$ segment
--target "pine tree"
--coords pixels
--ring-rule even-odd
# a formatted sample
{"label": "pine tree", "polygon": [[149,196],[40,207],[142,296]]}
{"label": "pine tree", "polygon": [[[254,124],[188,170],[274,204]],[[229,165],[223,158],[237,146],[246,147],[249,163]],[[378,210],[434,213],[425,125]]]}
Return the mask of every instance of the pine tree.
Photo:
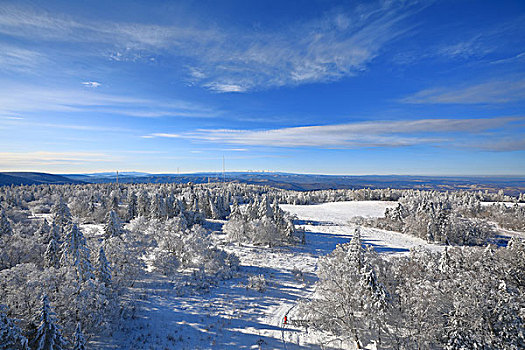
{"label": "pine tree", "polygon": [[48,245],[46,250],[44,254],[44,266],[49,268],[50,267],[58,268],[60,264],[59,253],[59,248],[58,244],[56,240],[52,238]]}
{"label": "pine tree", "polygon": [[62,251],[60,262],[62,266],[68,265],[76,267],[78,277],[81,282],[93,278],[93,268],[90,261],[90,252],[87,246],[85,238],[82,233],[78,228],[76,224],[72,224],[66,233],[64,242],[61,247]]}
{"label": "pine tree", "polygon": [[80,322],[78,322],[75,331],[73,338],[74,343],[73,346],[73,350],[86,350],[86,341],[83,335]]}
{"label": "pine tree", "polygon": [[112,210],[106,214],[104,229],[104,235],[106,239],[119,236],[122,232],[122,226],[119,218],[117,214]]}
{"label": "pine tree", "polygon": [[35,234],[38,238],[39,240],[45,244],[49,243],[50,237],[51,228],[48,223],[46,219],[43,219],[39,227],[39,228]]}
{"label": "pine tree", "polygon": [[28,345],[28,341],[22,334],[21,329],[17,327],[11,319],[0,309],[0,350],[29,350]]}
{"label": "pine tree", "polygon": [[242,219],[243,217],[243,215],[238,204],[238,201],[236,200],[235,199],[232,205],[231,212],[228,218],[231,219]]}
{"label": "pine tree", "polygon": [[119,207],[119,193],[118,195],[117,191],[113,191],[110,193],[109,200],[109,207],[114,211],[118,211]]}
{"label": "pine tree", "polygon": [[210,215],[212,219],[219,219],[220,217],[220,215],[215,203],[212,199],[211,196],[208,201],[210,210]]}
{"label": "pine tree", "polygon": [[41,298],[42,305],[40,315],[39,314],[40,322],[36,334],[31,343],[34,350],[59,350],[66,349],[66,341],[62,336],[59,328],[56,324],[54,314],[51,309],[47,295],[45,294]]}
{"label": "pine tree", "polygon": [[111,283],[111,268],[109,263],[106,257],[105,252],[103,246],[101,246],[98,253],[96,270],[95,273],[97,278],[99,282],[104,283],[107,288]]}
{"label": "pine tree", "polygon": [[72,222],[71,214],[67,204],[65,204],[62,197],[60,197],[59,201],[52,207],[51,211],[53,219],[53,222],[57,224],[62,230],[68,225]]}
{"label": "pine tree", "polygon": [[0,237],[5,236],[11,235],[13,233],[11,225],[3,208],[0,212]]}
{"label": "pine tree", "polygon": [[150,201],[148,194],[145,190],[142,190],[139,194],[137,200],[137,207],[138,215],[146,217],[149,213],[149,209]]}
{"label": "pine tree", "polygon": [[137,215],[137,197],[134,192],[130,191],[128,196],[127,215],[127,219],[130,221],[136,217]]}
{"label": "pine tree", "polygon": [[347,256],[348,261],[351,265],[351,267],[355,269],[357,273],[361,273],[363,266],[363,249],[361,241],[361,235],[360,228],[358,227],[354,229],[354,233],[350,242],[348,251]]}
{"label": "pine tree", "polygon": [[95,202],[96,202],[95,198],[93,194],[91,194],[90,197],[88,204],[88,211],[91,215],[92,214],[95,212],[96,206]]}
{"label": "pine tree", "polygon": [[50,240],[53,239],[55,239],[57,243],[61,242],[60,228],[54,223],[52,223],[51,226],[49,234]]}

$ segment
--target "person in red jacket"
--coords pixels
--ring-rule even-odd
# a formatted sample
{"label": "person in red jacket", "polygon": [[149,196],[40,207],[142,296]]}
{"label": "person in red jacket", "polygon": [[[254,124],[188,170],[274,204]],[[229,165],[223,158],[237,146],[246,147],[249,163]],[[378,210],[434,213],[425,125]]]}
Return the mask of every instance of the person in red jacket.
{"label": "person in red jacket", "polygon": [[285,314],[284,319],[284,325],[288,324],[287,323],[287,317]]}

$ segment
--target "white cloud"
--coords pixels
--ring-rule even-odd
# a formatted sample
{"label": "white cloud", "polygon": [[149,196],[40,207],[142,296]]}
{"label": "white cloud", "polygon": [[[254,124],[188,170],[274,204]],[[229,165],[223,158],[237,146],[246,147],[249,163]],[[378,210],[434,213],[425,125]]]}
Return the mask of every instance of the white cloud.
{"label": "white cloud", "polygon": [[189,81],[217,92],[241,92],[278,86],[295,85],[313,82],[331,81],[354,75],[363,70],[380,52],[384,46],[392,42],[410,29],[403,21],[425,6],[417,1],[378,1],[359,5],[350,10],[328,13],[317,19],[293,23],[279,28],[243,29],[222,28],[208,24],[190,25],[181,20],[175,25],[157,25],[134,23],[87,21],[55,13],[51,14],[19,6],[4,6],[0,13],[0,33],[29,40],[41,40],[71,42],[87,42],[105,46],[106,50],[113,51],[108,55],[115,61],[149,60],[158,54],[182,57],[187,63]]}
{"label": "white cloud", "polygon": [[515,78],[504,80],[494,80],[467,86],[453,87],[445,87],[426,89],[405,98],[401,99],[401,102],[415,104],[478,104],[505,103],[525,100],[525,78]]}
{"label": "white cloud", "polygon": [[80,83],[86,87],[92,88],[96,88],[101,86],[101,83],[94,81],[89,81],[85,82]]}
{"label": "white cloud", "polygon": [[212,82],[214,83],[205,84],[205,87],[208,87],[210,90],[218,92],[243,92],[247,90],[247,88],[234,84],[227,84]]}
{"label": "white cloud", "polygon": [[180,134],[162,133],[153,133],[153,134],[141,136],[143,138],[180,138],[181,136]]}
{"label": "white cloud", "polygon": [[0,167],[15,169],[29,166],[54,165],[88,163],[109,162],[114,161],[114,157],[101,153],[83,152],[60,152],[38,151],[33,152],[0,152]]}
{"label": "white cloud", "polygon": [[[466,134],[474,134],[498,128],[508,128],[514,122],[525,120],[521,117],[501,117],[499,118],[471,119],[435,119],[384,121],[360,122],[344,124],[295,127],[264,130],[203,129],[181,134],[171,134],[167,137],[174,137],[225,144],[234,144],[254,146],[287,147],[349,148],[376,147],[396,147],[422,144],[445,145],[458,144],[458,140]],[[144,136],[150,138],[165,137],[161,132]]]}

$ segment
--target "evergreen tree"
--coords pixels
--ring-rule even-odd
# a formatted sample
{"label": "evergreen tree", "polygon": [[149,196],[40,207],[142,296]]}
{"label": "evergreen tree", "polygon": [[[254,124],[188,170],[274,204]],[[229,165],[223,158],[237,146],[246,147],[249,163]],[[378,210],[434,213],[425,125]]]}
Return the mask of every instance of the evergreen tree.
{"label": "evergreen tree", "polygon": [[0,237],[5,236],[11,235],[13,232],[10,222],[6,215],[5,210],[2,209],[0,212]]}
{"label": "evergreen tree", "polygon": [[73,350],[86,350],[86,341],[83,335],[80,322],[78,322],[75,331],[73,338],[74,343],[73,346]]}
{"label": "evergreen tree", "polygon": [[136,217],[138,213],[137,210],[137,197],[134,192],[130,191],[128,196],[127,213],[127,219],[130,221]]}
{"label": "evergreen tree", "polygon": [[87,246],[85,238],[82,233],[78,228],[76,224],[72,224],[66,233],[64,242],[61,247],[62,251],[62,255],[60,261],[61,265],[66,265],[75,266],[79,280],[82,282],[87,280],[93,278],[93,268],[90,261],[90,252]]}
{"label": "evergreen tree", "polygon": [[93,193],[91,193],[88,205],[88,212],[89,214],[93,214],[95,212],[96,206],[96,201],[94,196]]}
{"label": "evergreen tree", "polygon": [[106,257],[105,252],[103,246],[101,246],[98,253],[96,269],[95,273],[97,278],[99,282],[104,283],[106,287],[110,287],[109,286],[111,282],[111,268],[109,263]]}
{"label": "evergreen tree", "polygon": [[65,204],[62,197],[60,197],[59,201],[53,206],[51,210],[53,221],[55,224],[59,226],[61,230],[64,230],[66,226],[70,224],[72,221],[71,214],[67,204]]}
{"label": "evergreen tree", "polygon": [[348,248],[347,258],[351,268],[355,269],[355,272],[359,274],[363,268],[363,249],[361,240],[360,229],[358,226],[354,231],[352,238],[349,244],[349,250]]}
{"label": "evergreen tree", "polygon": [[52,238],[48,245],[46,250],[44,254],[44,267],[51,267],[58,268],[60,264],[59,253],[59,248],[58,244],[56,240]]}
{"label": "evergreen tree", "polygon": [[51,237],[50,236],[51,228],[48,223],[46,219],[43,219],[39,227],[39,228],[35,234],[38,238],[39,240],[45,244],[49,243]]}
{"label": "evergreen tree", "polygon": [[36,334],[31,343],[33,350],[59,350],[66,349],[66,341],[62,336],[58,326],[56,324],[54,314],[51,309],[47,295],[43,294],[41,301],[42,305],[39,317],[40,321]]}
{"label": "evergreen tree", "polygon": [[138,215],[146,217],[149,213],[149,208],[150,200],[148,194],[145,190],[141,190],[143,191],[140,191],[137,200],[137,207]]}
{"label": "evergreen tree", "polygon": [[0,350],[29,350],[28,345],[28,341],[22,334],[22,332],[6,314],[0,308]]}
{"label": "evergreen tree", "polygon": [[113,191],[110,193],[109,200],[109,206],[113,211],[117,212],[119,208],[119,193],[118,195],[117,191]]}
{"label": "evergreen tree", "polygon": [[112,210],[106,214],[104,229],[104,235],[106,239],[119,236],[122,232],[122,226],[119,218],[117,214]]}

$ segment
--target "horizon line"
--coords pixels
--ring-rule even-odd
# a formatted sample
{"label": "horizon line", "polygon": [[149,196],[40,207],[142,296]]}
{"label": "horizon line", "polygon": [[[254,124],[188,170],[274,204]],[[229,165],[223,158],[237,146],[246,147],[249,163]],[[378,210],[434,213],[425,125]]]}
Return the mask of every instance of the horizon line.
{"label": "horizon line", "polygon": [[[239,173],[280,174],[320,176],[386,176],[395,176],[428,177],[525,177],[525,174],[425,174],[417,173],[413,174],[403,173],[390,173],[380,174],[376,173],[356,174],[339,174],[329,173],[299,172],[278,171],[262,170],[234,170],[232,171],[226,171],[225,174],[234,173]],[[174,175],[181,176],[186,175],[209,174],[216,174],[220,175],[224,172],[217,170],[213,171],[211,170],[184,172],[168,172],[153,172],[134,170],[118,170],[119,174],[126,173],[140,173],[157,176],[164,175]],[[0,170],[0,173],[38,173],[56,175],[95,175],[103,173],[114,173],[116,177],[117,171],[109,171],[79,172],[47,172],[39,170]]]}

